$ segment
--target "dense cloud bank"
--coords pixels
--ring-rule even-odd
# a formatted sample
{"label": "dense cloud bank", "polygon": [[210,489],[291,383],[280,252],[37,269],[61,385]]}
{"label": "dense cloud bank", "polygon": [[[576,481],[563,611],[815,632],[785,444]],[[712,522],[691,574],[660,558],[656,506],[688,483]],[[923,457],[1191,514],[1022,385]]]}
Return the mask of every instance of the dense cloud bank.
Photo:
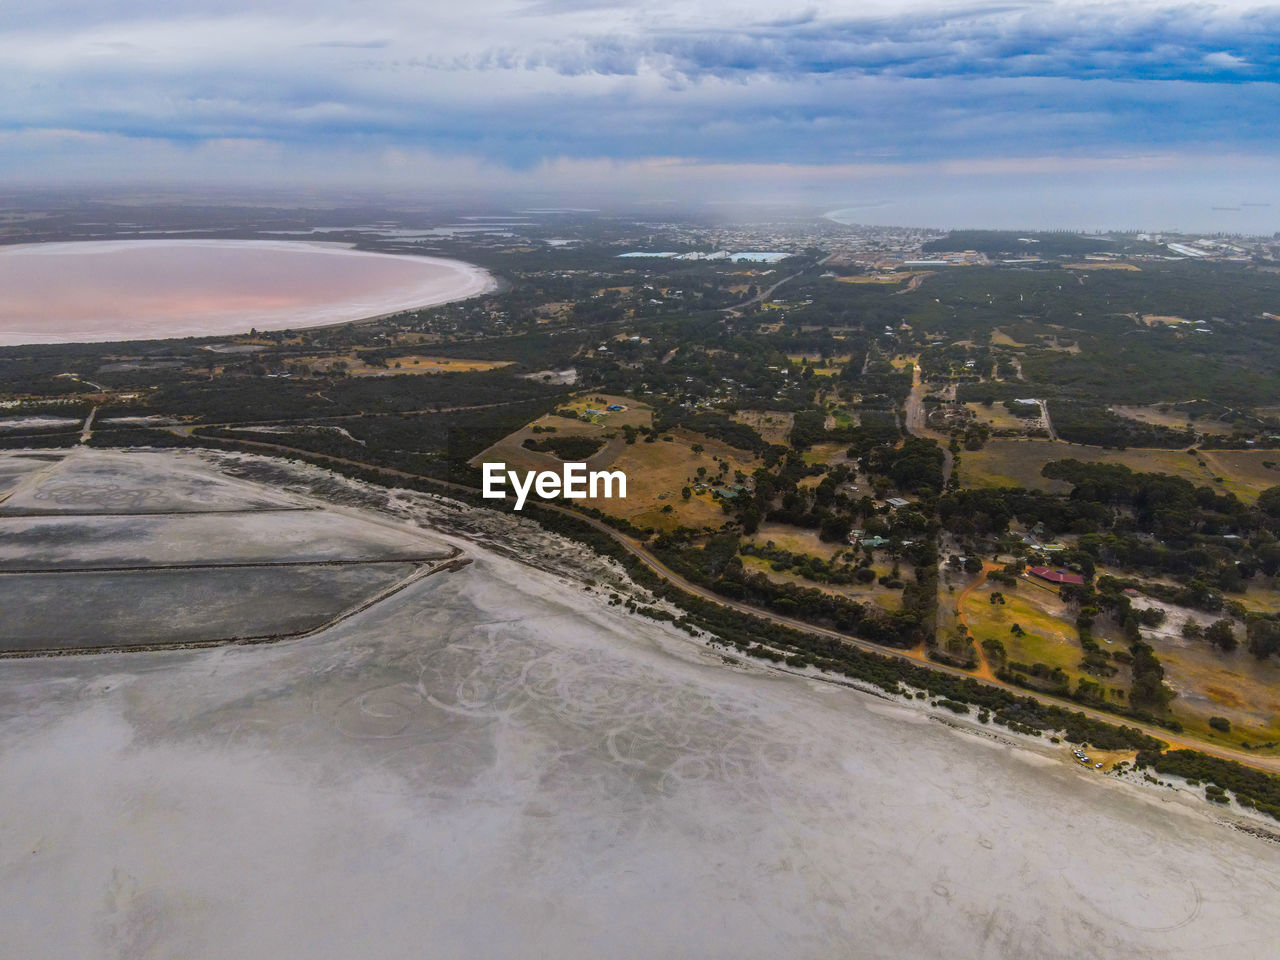
{"label": "dense cloud bank", "polygon": [[401,186],[424,182],[467,188],[505,182],[552,189],[634,178],[633,187],[659,193],[683,182],[683,169],[718,170],[707,179],[746,184],[753,169],[837,198],[833,185],[907,173],[964,174],[998,158],[1012,175],[1081,170],[1100,162],[1146,171],[1273,154],[1280,123],[1273,107],[1280,62],[1273,39],[1280,31],[1280,7],[1165,3],[823,4],[781,18],[776,3],[612,4],[567,0],[487,0],[452,9],[439,4],[257,3],[202,1],[181,7],[121,1],[107,4],[44,4],[10,12],[0,42],[0,170],[15,181],[148,177],[329,183],[356,178],[374,185]]}

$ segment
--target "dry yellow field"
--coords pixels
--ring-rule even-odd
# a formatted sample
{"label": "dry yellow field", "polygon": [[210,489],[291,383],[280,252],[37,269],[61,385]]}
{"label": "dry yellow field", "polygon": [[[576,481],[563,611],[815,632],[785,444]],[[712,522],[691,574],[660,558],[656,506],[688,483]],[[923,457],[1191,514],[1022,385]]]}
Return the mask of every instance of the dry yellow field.
{"label": "dry yellow field", "polygon": [[296,362],[310,367],[315,371],[331,371],[340,364],[345,364],[348,375],[359,377],[373,377],[409,374],[433,374],[486,371],[509,366],[511,361],[491,361],[425,356],[405,356],[389,361],[387,367],[368,365],[355,354],[337,357],[303,358]]}
{"label": "dry yellow field", "polygon": [[628,408],[623,411],[599,414],[590,422],[549,414],[542,416],[498,441],[471,459],[472,466],[487,461],[500,461],[519,469],[557,469],[561,462],[552,454],[525,449],[522,445],[525,440],[575,436],[594,437],[608,442],[585,462],[593,469],[602,469],[610,464],[624,443],[619,428],[624,425],[649,426],[652,420],[652,408],[621,396],[592,394],[579,396],[563,405],[582,414],[588,409],[602,409],[611,403],[620,403]]}
{"label": "dry yellow field", "polygon": [[888,273],[842,277],[834,277],[837,282],[853,284],[879,284],[884,285],[901,283],[909,280],[918,275],[926,275],[928,273],[906,272],[900,273]]}
{"label": "dry yellow field", "polygon": [[[589,409],[599,411],[591,416],[594,423],[606,428],[619,428],[623,426],[648,427],[652,425],[653,411],[651,406],[620,395],[593,393],[580,394],[562,404],[562,408],[571,409],[581,416],[586,414]],[[572,432],[574,421],[552,415],[537,422],[544,426],[557,426],[559,433]],[[611,405],[622,405],[624,410],[610,412],[606,408]]]}
{"label": "dry yellow field", "polygon": [[990,334],[990,343],[996,346],[1019,347],[1025,347],[1029,345],[1017,341],[1011,337],[1001,329],[995,327]]}
{"label": "dry yellow field", "polygon": [[[1040,472],[1046,462],[1059,459],[1075,459],[1087,462],[1120,463],[1138,472],[1158,472],[1183,477],[1198,485],[1210,485],[1216,489],[1233,492],[1244,501],[1252,502],[1263,489],[1280,483],[1280,470],[1265,467],[1264,462],[1280,462],[1280,450],[1200,451],[1194,456],[1180,450],[1136,448],[1117,450],[1050,440],[997,440],[989,441],[980,451],[965,451],[960,455],[959,474],[963,486],[976,488],[1014,486],[1065,493],[1070,487],[1060,481],[1044,479]],[[1224,479],[1220,484],[1214,481],[1219,475]]]}
{"label": "dry yellow field", "polygon": [[764,545],[771,541],[779,548],[790,552],[807,554],[827,560],[831,559],[839,551],[849,549],[848,544],[822,542],[816,530],[772,522],[763,522],[754,535],[743,539],[747,542]]}
{"label": "dry yellow field", "polygon": [[1177,429],[1189,429],[1208,434],[1230,434],[1233,429],[1230,424],[1219,421],[1202,418],[1192,421],[1186,414],[1174,409],[1164,411],[1155,406],[1116,406],[1111,408],[1116,414],[1145,423]]}
{"label": "dry yellow field", "polygon": [[979,423],[984,423],[1000,430],[1025,430],[1032,421],[1025,420],[1014,415],[1005,408],[1002,403],[994,403],[989,407],[977,402],[970,402],[965,405],[975,416]]}
{"label": "dry yellow field", "polygon": [[555,320],[565,320],[572,317],[573,303],[568,301],[546,303],[540,306],[535,311],[538,323],[546,323]]}
{"label": "dry yellow field", "polygon": [[1264,581],[1260,584],[1256,581],[1250,582],[1247,591],[1242,597],[1235,596],[1231,598],[1241,600],[1247,610],[1260,613],[1273,614],[1280,613],[1280,582],[1274,579]]}
{"label": "dry yellow field", "polygon": [[[470,464],[477,467],[484,462],[504,462],[509,469],[524,470],[559,470],[563,462],[552,453],[532,450],[523,447],[524,440],[539,437],[531,432],[531,424],[503,438],[472,458]],[[606,440],[605,445],[585,461],[590,469],[604,469],[609,466],[622,443],[621,439]],[[552,436],[602,436],[604,429],[596,426],[584,424],[582,430],[576,430],[572,433],[558,433]]]}
{"label": "dry yellow field", "polygon": [[[742,555],[740,559],[746,569],[763,574],[772,581],[779,584],[794,584],[801,587],[819,590],[824,593],[866,603],[871,603],[887,611],[901,610],[901,591],[887,588],[874,581],[866,585],[859,584],[839,585],[814,582],[789,571],[773,571],[769,560],[758,556]],[[873,567],[877,577],[890,573],[891,565],[880,564]]]}
{"label": "dry yellow field", "polygon": [[1265,465],[1269,463],[1280,463],[1280,450],[1200,450],[1200,458],[1205,461],[1212,475],[1224,477],[1222,486],[1247,502],[1253,502],[1262,491],[1272,486],[1280,485],[1280,470]]}
{"label": "dry yellow field", "polygon": [[810,364],[815,376],[834,376],[840,373],[850,359],[850,355],[846,354],[829,357],[824,360],[818,353],[811,354],[794,354],[788,355],[788,359],[793,363],[798,365],[807,360]]}
{"label": "dry yellow field", "polygon": [[1144,314],[1141,318],[1142,322],[1149,326],[1162,325],[1178,325],[1192,323],[1188,319],[1176,316],[1166,315]]}
{"label": "dry yellow field", "polygon": [[[1255,744],[1280,741],[1280,664],[1274,660],[1258,661],[1242,647],[1231,654],[1221,654],[1204,641],[1157,636],[1150,641],[1166,672],[1166,682],[1178,694],[1172,705],[1172,712],[1191,731],[1202,737],[1237,743],[1243,740]],[[1214,716],[1226,717],[1232,725],[1232,733],[1224,735],[1208,728],[1208,719]]]}
{"label": "dry yellow field", "polygon": [[963,487],[979,488],[1019,486],[1055,492],[1067,492],[1071,488],[1063,482],[1042,477],[1040,472],[1046,461],[1080,455],[1080,449],[1064,443],[1045,440],[991,440],[979,451],[964,451],[958,456],[957,471]]}
{"label": "dry yellow field", "polygon": [[[1175,635],[1176,627],[1171,625],[1154,635],[1146,634],[1166,672],[1166,682],[1177,695],[1170,708],[1173,715],[1198,736],[1230,743],[1280,741],[1280,662],[1256,660],[1242,647],[1232,654],[1220,654],[1203,640],[1187,640]],[[1023,578],[1013,590],[990,582],[970,592],[960,609],[976,640],[999,639],[1005,646],[1009,660],[1061,667],[1074,683],[1087,675],[1078,668],[1083,654],[1073,622],[1075,613],[1056,596],[1056,591]],[[1106,650],[1125,648],[1119,635],[1108,622],[1095,629],[1095,637]],[[1128,690],[1129,672],[1123,669],[1113,678],[1093,678],[1108,688]],[[1212,716],[1224,716],[1232,723],[1232,732],[1226,736],[1207,727]],[[998,589],[1005,598],[1005,604],[991,604],[990,595]],[[1020,638],[1009,631],[1015,622],[1026,632]]]}
{"label": "dry yellow field", "polygon": [[[588,409],[602,410],[611,403],[623,404],[627,410],[596,415],[591,423],[548,414],[505,437],[472,459],[472,466],[485,461],[501,461],[518,470],[558,470],[561,462],[551,454],[524,449],[524,439],[554,436],[589,436],[606,440],[605,446],[585,461],[589,469],[621,470],[627,477],[627,496],[623,499],[584,499],[574,503],[664,531],[680,526],[717,530],[728,518],[710,490],[721,479],[720,462],[730,464],[724,480],[733,484],[736,470],[750,475],[760,463],[751,454],[702,435],[679,429],[670,432],[671,440],[625,442],[620,426],[651,426],[653,408],[625,397],[593,393],[581,395],[565,405],[581,414]],[[534,433],[534,427],[555,427],[555,434]],[[702,493],[692,492],[700,481],[708,486]],[[691,497],[685,501],[681,489],[691,487]]]}
{"label": "dry yellow field", "polygon": [[1140,268],[1133,264],[1121,262],[1108,261],[1104,262],[1091,262],[1069,263],[1063,266],[1067,269],[1084,270],[1115,270],[1136,272],[1140,272]]}
{"label": "dry yellow field", "polygon": [[768,443],[786,446],[795,415],[789,412],[754,410],[741,410],[733,415],[733,419],[754,429]]}
{"label": "dry yellow field", "polygon": [[[802,458],[806,464],[834,464],[848,461],[846,454],[849,447],[848,443],[824,443],[822,444],[815,444],[803,452]],[[815,481],[820,482],[821,477],[813,477]]]}
{"label": "dry yellow field", "polygon": [[[749,476],[760,463],[756,458],[728,445],[704,436],[677,430],[672,433],[673,441],[637,442],[629,446],[619,440],[612,441],[616,454],[608,463],[609,469],[623,471],[629,480],[626,500],[584,500],[579,503],[628,520],[640,526],[671,529],[677,526],[717,529],[728,519],[718,501],[713,498],[709,489],[684,500],[681,493],[683,486],[693,488],[699,480],[697,468],[704,467],[708,483],[719,476],[720,462],[729,462],[727,481],[732,484],[737,469]],[[699,444],[703,449],[698,453],[692,449]],[[664,512],[665,506],[672,506],[672,511]]]}

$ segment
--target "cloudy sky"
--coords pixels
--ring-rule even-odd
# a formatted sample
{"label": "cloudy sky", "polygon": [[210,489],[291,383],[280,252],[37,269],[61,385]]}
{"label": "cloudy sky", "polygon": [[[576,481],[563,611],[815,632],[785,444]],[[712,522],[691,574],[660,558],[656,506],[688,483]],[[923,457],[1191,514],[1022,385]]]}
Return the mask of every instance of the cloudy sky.
{"label": "cloudy sky", "polygon": [[1280,230],[1280,5],[1042,0],[964,4],[919,0],[831,3],[555,0],[79,0],[0,1],[0,174],[8,184],[145,183],[287,186],[420,192],[464,190],[737,202],[796,200],[848,208],[862,221]]}

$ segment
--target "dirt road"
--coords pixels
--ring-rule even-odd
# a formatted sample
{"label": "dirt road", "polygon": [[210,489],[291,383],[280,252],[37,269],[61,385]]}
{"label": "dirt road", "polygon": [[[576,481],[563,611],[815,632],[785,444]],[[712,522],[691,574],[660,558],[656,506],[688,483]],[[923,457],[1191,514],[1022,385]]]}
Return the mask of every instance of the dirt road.
{"label": "dirt road", "polygon": [[931,271],[923,273],[917,274],[912,276],[905,287],[900,290],[895,291],[894,295],[902,295],[917,290],[928,276],[932,275]]}
{"label": "dirt road", "polygon": [[[969,595],[976,589],[984,585],[990,572],[998,568],[999,564],[989,561],[985,561],[977,578],[961,590],[959,594],[955,599],[957,621],[965,628],[966,632],[971,632],[967,617],[964,611],[964,604]],[[985,651],[979,642],[974,644],[979,665],[974,674],[985,681],[999,685],[999,681],[991,667]]]}
{"label": "dirt road", "polygon": [[801,275],[805,271],[801,270],[778,281],[771,286],[760,292],[754,297],[744,302],[731,307],[721,308],[722,312],[732,316],[739,316],[741,309],[769,298],[779,287]]}
{"label": "dirt road", "polygon": [[1047,400],[1040,400],[1039,404],[1041,411],[1043,424],[1050,440],[1055,441],[1059,439],[1052,425]]}
{"label": "dirt road", "polygon": [[[640,544],[604,523],[573,510],[550,502],[540,502],[539,507],[556,512],[588,525],[611,538],[639,560],[650,571],[687,593],[728,608],[802,632],[833,638],[852,647],[883,656],[905,660],[938,672],[975,680],[1046,704],[1081,713],[1095,720],[1134,727],[1177,748],[1191,749],[1266,771],[1280,773],[1280,757],[1260,757],[1241,751],[1176,736],[1156,726],[1142,723],[1036,691],[1032,691],[994,679],[979,678],[972,672],[929,661],[921,652],[894,649],[724,597],[689,581],[666,566]],[[237,440],[230,442],[286,455],[298,455],[400,478],[419,480],[474,496],[478,491],[468,486],[365,462],[316,453],[282,444]]]}
{"label": "dirt road", "polygon": [[80,439],[80,444],[87,444],[91,438],[92,434],[92,425],[95,417],[98,411],[98,407],[94,406],[90,411],[86,418],[81,430]]}
{"label": "dirt road", "polygon": [[928,429],[925,406],[923,400],[925,389],[918,362],[914,365],[913,384],[905,404],[905,424],[907,432],[916,437],[932,439],[938,442],[944,457],[942,479],[944,490],[951,476],[954,464],[954,456],[949,447],[949,438]]}

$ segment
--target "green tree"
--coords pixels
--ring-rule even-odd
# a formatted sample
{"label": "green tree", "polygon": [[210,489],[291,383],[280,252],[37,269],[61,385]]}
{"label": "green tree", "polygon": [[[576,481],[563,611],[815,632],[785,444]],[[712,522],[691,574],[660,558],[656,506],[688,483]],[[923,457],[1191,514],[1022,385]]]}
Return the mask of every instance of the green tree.
{"label": "green tree", "polygon": [[1227,619],[1220,619],[1211,624],[1205,632],[1205,639],[1225,653],[1233,652],[1238,647],[1238,640],[1233,629],[1231,621]]}
{"label": "green tree", "polygon": [[1164,682],[1164,670],[1149,644],[1140,641],[1134,643],[1131,649],[1133,659],[1132,668],[1133,680],[1130,699],[1133,704],[1163,712],[1176,694]]}
{"label": "green tree", "polygon": [[1264,659],[1273,654],[1280,653],[1280,624],[1273,620],[1257,617],[1251,617],[1246,624],[1249,652],[1259,659]]}
{"label": "green tree", "polygon": [[1257,507],[1271,517],[1280,518],[1280,486],[1273,486],[1263,491],[1259,496],[1257,500]]}

